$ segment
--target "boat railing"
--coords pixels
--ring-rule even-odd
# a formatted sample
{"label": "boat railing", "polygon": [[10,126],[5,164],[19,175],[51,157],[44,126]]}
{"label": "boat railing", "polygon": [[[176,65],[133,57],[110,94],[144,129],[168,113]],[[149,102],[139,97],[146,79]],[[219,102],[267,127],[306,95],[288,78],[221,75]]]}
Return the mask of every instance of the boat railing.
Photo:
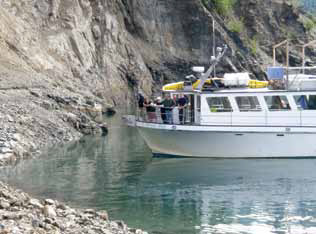
{"label": "boat railing", "polygon": [[313,112],[304,110],[290,111],[286,109],[282,110],[278,110],[262,111],[264,110],[241,112],[234,112],[228,109],[219,110],[215,113],[208,114],[194,113],[189,107],[181,108],[177,107],[173,108],[155,107],[155,112],[147,112],[145,108],[138,111],[136,120],[140,122],[164,124],[181,125],[209,125],[216,126],[214,125],[235,126],[310,126],[316,126],[316,111],[314,115]]}
{"label": "boat railing", "polygon": [[139,109],[138,112],[137,117],[137,121],[142,122],[152,123],[167,124],[171,124],[175,125],[180,124],[185,125],[195,124],[194,117],[194,112],[191,111],[189,107],[182,107],[184,108],[178,107],[171,108],[163,107],[154,107],[155,111],[146,111],[146,108]]}

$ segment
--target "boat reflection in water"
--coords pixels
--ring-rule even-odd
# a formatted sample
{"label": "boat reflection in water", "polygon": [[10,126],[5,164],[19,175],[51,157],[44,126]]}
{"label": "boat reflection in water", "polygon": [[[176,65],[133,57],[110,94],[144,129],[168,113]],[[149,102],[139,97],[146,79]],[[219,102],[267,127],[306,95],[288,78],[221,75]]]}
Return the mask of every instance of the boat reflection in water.
{"label": "boat reflection in water", "polygon": [[162,233],[185,234],[200,233],[315,233],[316,218],[316,176],[314,172],[316,167],[316,161],[309,159],[291,160],[243,159],[157,159],[151,157],[151,153],[135,128],[124,127],[113,119],[114,123],[109,122],[110,128],[109,135],[104,138],[86,138],[78,142],[53,150],[45,157],[34,160],[24,161],[13,168],[8,168],[0,171],[0,175],[2,179],[36,196],[57,199],[77,207],[86,208],[107,209],[112,220],[122,219],[131,227],[138,227],[153,233]]}
{"label": "boat reflection in water", "polygon": [[[155,161],[149,165],[143,177],[147,184],[155,183],[150,194],[159,194],[156,202],[153,198],[154,203],[161,204],[167,203],[172,204],[173,209],[178,217],[185,216],[195,222],[195,233],[314,233],[316,229],[315,209],[316,203],[313,195],[316,191],[314,184],[316,180],[316,176],[312,178],[311,173],[315,169],[316,163],[312,160],[283,160],[279,161],[262,159],[258,160],[214,160],[206,159],[198,160],[194,159],[186,160],[178,159]],[[187,225],[183,218],[183,228]]]}

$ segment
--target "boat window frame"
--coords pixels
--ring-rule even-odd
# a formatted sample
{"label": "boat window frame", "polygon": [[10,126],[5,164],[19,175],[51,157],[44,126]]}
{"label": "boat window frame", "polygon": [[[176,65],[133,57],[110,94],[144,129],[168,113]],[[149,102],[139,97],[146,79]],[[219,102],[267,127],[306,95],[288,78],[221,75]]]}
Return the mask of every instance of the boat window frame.
{"label": "boat window frame", "polygon": [[[285,95],[279,95],[275,94],[273,95],[264,95],[263,98],[267,107],[268,111],[271,112],[280,112],[293,111],[293,109],[290,104],[290,97],[288,95],[284,94]],[[274,98],[275,97],[281,97],[279,98],[281,99],[276,101],[280,103],[277,103],[273,104],[270,106],[268,102],[267,98],[271,98],[270,97]],[[270,108],[274,105],[283,105],[283,107],[281,108]],[[286,103],[282,103],[282,101],[286,101]],[[287,100],[282,100],[282,98],[284,98]]]}
{"label": "boat window frame", "polygon": [[[314,111],[316,110],[316,94],[308,94],[304,93],[306,94],[296,95],[294,94],[292,95],[293,99],[298,111]],[[306,103],[304,104],[306,104],[308,108],[301,108],[301,104],[300,106],[297,99],[295,98],[297,97],[301,97],[303,96],[307,97],[308,95],[308,99],[305,99]],[[315,103],[313,103],[314,107],[312,108],[310,108],[311,104],[310,105],[309,100],[310,96],[314,96],[315,100],[314,101]]]}
{"label": "boat window frame", "polygon": [[[232,101],[231,101],[229,96],[207,96],[209,97],[205,97],[205,100],[208,106],[208,108],[209,112],[213,114],[214,113],[229,113],[234,112],[233,104]],[[215,111],[215,108],[212,112],[212,107],[209,102],[209,99],[226,99],[227,103],[229,104],[229,108],[216,109]],[[218,111],[219,110],[221,111]]]}
{"label": "boat window frame", "polygon": [[[246,95],[242,96],[240,95],[236,95],[235,97],[234,95],[234,100],[236,103],[237,107],[240,113],[241,111],[241,113],[248,112],[262,112],[263,110],[262,103],[261,105],[260,100],[258,96],[254,95]],[[242,109],[240,105],[239,105],[240,103],[238,101],[239,98],[245,98],[249,99],[252,98],[254,99],[256,103],[255,106],[256,104],[256,109]],[[259,109],[258,107],[259,105]]]}

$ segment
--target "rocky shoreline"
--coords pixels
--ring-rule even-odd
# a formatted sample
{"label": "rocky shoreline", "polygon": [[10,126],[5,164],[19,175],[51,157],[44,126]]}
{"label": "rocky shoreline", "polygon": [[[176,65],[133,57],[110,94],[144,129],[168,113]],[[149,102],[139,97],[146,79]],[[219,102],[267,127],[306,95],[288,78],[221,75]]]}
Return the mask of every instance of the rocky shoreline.
{"label": "rocky shoreline", "polygon": [[[79,139],[82,135],[105,134],[107,131],[107,127],[101,115],[107,112],[116,112],[112,107],[102,105],[98,101],[91,98],[68,96],[63,95],[56,92],[52,95],[46,91],[40,90],[27,90],[15,90],[13,95],[10,90],[0,92],[0,171],[2,166],[15,163],[26,158],[35,157],[39,156],[44,149],[56,144],[63,143]],[[83,210],[77,209],[73,209],[62,203],[49,199],[39,200],[31,196],[0,181],[0,234],[10,234],[73,233],[87,233],[92,234],[97,233],[114,234],[119,233],[130,234],[134,233],[141,234],[148,233],[137,229],[128,228],[123,221],[110,221],[106,211],[97,211],[90,209]]]}
{"label": "rocky shoreline", "polygon": [[66,95],[60,92],[48,90],[24,89],[26,90],[7,90],[0,92],[0,166],[17,161],[24,158],[38,156],[41,152],[41,150],[50,146],[79,139],[83,135],[87,135],[102,134],[107,132],[107,126],[103,119],[103,113],[109,111],[113,111],[113,107],[106,105],[96,98],[89,96],[76,95],[70,93]]}
{"label": "rocky shoreline", "polygon": [[31,234],[52,233],[56,234],[60,233],[87,234],[97,234],[101,233],[108,234],[146,234],[148,233],[138,229],[128,228],[123,221],[110,221],[107,211],[95,211],[91,209],[80,210],[71,208],[64,204],[50,199],[40,200],[31,197],[27,194],[19,190],[14,189],[5,184],[0,181],[0,234],[21,234],[19,233]]}

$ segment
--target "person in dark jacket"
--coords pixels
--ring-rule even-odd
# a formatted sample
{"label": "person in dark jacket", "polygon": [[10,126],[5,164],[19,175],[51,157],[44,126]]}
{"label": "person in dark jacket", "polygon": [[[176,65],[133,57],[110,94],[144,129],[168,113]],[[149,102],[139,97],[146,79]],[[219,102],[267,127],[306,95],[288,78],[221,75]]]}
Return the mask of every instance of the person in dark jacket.
{"label": "person in dark jacket", "polygon": [[156,120],[156,109],[155,105],[152,100],[145,100],[144,105],[146,108],[147,115],[148,117],[148,121],[151,122],[156,122],[157,118]]}
{"label": "person in dark jacket", "polygon": [[165,99],[164,99],[162,103],[165,109],[166,123],[171,124],[172,124],[173,120],[172,122],[172,112],[173,108],[175,105],[175,104],[174,100],[171,99],[169,94],[167,94]]}
{"label": "person in dark jacket", "polygon": [[185,120],[185,115],[184,117],[185,112],[185,110],[184,112],[186,105],[187,107],[187,100],[184,95],[180,95],[182,96],[178,99],[179,117],[180,124],[184,124]]}
{"label": "person in dark jacket", "polygon": [[139,113],[139,117],[143,119],[145,116],[145,108],[144,104],[145,100],[144,96],[140,93],[138,95],[138,103]]}

